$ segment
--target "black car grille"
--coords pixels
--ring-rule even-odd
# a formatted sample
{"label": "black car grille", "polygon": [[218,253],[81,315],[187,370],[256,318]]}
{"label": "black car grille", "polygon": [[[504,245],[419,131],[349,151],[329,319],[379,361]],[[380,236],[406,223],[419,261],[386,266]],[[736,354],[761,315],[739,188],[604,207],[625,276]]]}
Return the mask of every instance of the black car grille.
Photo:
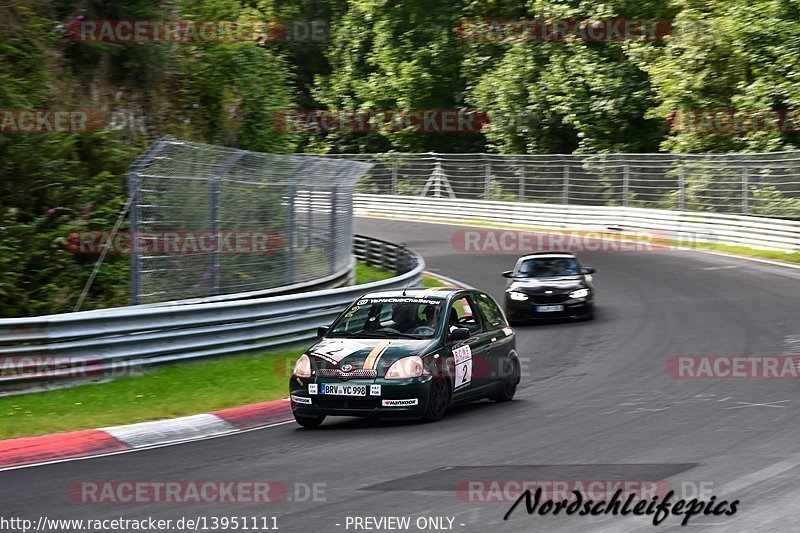
{"label": "black car grille", "polygon": [[554,294],[550,295],[542,294],[537,294],[535,295],[529,295],[529,300],[533,303],[542,305],[551,304],[555,304],[562,303],[569,299],[569,294]]}
{"label": "black car grille", "polygon": [[318,377],[339,379],[346,381],[350,379],[373,379],[377,377],[377,370],[372,370],[356,369],[349,372],[344,372],[339,369],[333,369],[328,368],[324,369],[318,369],[317,372]]}

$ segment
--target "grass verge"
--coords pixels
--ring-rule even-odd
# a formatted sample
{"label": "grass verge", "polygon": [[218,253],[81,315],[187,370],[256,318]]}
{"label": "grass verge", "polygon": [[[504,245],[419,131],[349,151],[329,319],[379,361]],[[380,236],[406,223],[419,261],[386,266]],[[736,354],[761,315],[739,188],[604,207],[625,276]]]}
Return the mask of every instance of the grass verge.
{"label": "grass verge", "polygon": [[356,270],[355,274],[356,284],[363,284],[387,279],[395,276],[396,274],[391,271],[382,269],[359,262],[356,262]]}
{"label": "grass verge", "polygon": [[769,259],[795,263],[800,263],[800,253],[793,253],[777,250],[762,250],[739,246],[718,244],[714,245],[710,244],[706,245],[702,244],[694,247],[701,249],[716,251],[752,257]]}
{"label": "grass verge", "polygon": [[305,347],[280,352],[228,358],[155,368],[140,375],[123,377],[107,382],[86,384],[62,389],[0,397],[0,439],[4,439],[148,421],[202,413],[214,410],[273,400],[287,396],[288,379],[296,359]]}

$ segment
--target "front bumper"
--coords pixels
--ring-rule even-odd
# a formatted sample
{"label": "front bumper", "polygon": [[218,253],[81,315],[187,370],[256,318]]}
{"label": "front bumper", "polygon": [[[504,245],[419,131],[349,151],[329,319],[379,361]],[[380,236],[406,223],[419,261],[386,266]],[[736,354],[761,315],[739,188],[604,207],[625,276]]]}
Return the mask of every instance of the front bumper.
{"label": "front bumper", "polygon": [[[536,302],[535,297],[529,297],[529,299],[524,301],[513,300],[506,296],[505,304],[507,317],[511,320],[519,321],[530,320],[539,320],[573,318],[585,318],[592,315],[593,309],[593,299],[567,299],[561,302],[545,301]],[[563,305],[563,311],[538,311],[537,307],[546,305]]]}
{"label": "front bumper", "polygon": [[[293,412],[300,416],[338,416],[416,418],[423,416],[427,407],[431,376],[398,380],[374,379],[353,379],[345,381],[329,378],[301,378],[293,375],[290,379],[290,395]],[[367,396],[343,396],[319,394],[322,383],[330,384],[363,385],[367,390]],[[373,385],[380,385],[380,394],[371,394]],[[317,386],[317,395],[309,392],[309,384]],[[393,405],[384,405],[385,400]],[[401,400],[416,400],[416,403]]]}

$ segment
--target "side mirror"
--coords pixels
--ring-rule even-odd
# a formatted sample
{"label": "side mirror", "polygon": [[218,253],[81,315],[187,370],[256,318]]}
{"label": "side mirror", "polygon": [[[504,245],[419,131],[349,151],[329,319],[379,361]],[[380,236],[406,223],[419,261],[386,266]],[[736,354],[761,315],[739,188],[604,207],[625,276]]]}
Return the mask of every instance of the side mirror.
{"label": "side mirror", "polygon": [[505,271],[501,273],[502,277],[510,278],[513,277],[513,271]]}
{"label": "side mirror", "polygon": [[592,267],[585,267],[581,269],[581,270],[583,274],[592,274],[596,272],[596,269]]}
{"label": "side mirror", "polygon": [[317,328],[317,337],[320,338],[324,337],[327,333],[330,327],[326,326],[321,326]]}
{"label": "side mirror", "polygon": [[465,340],[469,339],[470,335],[469,329],[465,328],[456,328],[450,333],[449,338],[452,341],[456,341]]}

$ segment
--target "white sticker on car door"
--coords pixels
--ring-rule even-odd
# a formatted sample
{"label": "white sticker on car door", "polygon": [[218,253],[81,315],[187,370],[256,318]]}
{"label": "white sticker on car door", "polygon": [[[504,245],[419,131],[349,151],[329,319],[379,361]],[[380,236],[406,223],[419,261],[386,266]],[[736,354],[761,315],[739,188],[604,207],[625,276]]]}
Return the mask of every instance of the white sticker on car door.
{"label": "white sticker on car door", "polygon": [[465,345],[453,350],[455,369],[454,390],[458,390],[470,385],[472,377],[472,355],[470,345]]}

